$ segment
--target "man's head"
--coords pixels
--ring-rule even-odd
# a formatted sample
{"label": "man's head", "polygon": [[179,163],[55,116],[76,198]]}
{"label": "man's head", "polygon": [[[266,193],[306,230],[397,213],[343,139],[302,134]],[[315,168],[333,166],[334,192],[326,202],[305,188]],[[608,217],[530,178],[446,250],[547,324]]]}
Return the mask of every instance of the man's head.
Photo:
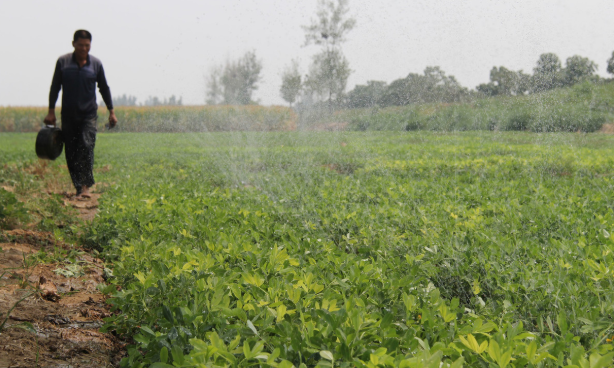
{"label": "man's head", "polygon": [[84,30],[77,30],[74,34],[73,40],[72,44],[75,50],[75,54],[80,58],[86,59],[91,47],[92,34],[88,31]]}

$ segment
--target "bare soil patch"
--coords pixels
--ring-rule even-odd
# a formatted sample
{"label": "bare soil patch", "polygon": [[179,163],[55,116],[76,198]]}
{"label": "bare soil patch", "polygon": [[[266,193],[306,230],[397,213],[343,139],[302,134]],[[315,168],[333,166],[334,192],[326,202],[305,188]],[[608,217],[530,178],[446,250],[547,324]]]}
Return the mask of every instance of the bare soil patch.
{"label": "bare soil patch", "polygon": [[608,124],[604,124],[602,127],[599,131],[600,133],[609,134],[614,134],[614,123],[610,123]]}
{"label": "bare soil patch", "polygon": [[78,210],[80,218],[86,221],[90,221],[93,220],[96,214],[98,206],[98,201],[100,194],[93,192],[91,194],[91,198],[86,200],[76,199],[74,193],[63,192],[65,199],[64,201],[65,205],[70,206]]}
{"label": "bare soil patch", "polygon": [[[103,324],[103,318],[110,316],[110,311],[103,294],[98,290],[98,286],[105,283],[105,273],[103,261],[92,256],[83,249],[55,240],[53,234],[30,230],[17,229],[0,232],[0,324],[6,318],[9,311],[15,304],[0,334],[0,367],[116,367],[123,356],[125,344],[109,333],[102,333],[98,331]],[[94,193],[89,200],[76,200],[73,194],[64,192],[64,204],[78,210],[80,219],[88,221],[95,217],[100,194]],[[42,250],[53,259],[42,264],[36,256]],[[36,333],[18,327],[30,323]],[[70,252],[73,263],[54,254],[66,255]]]}
{"label": "bare soil patch", "polygon": [[314,125],[307,128],[306,129],[306,130],[313,131],[345,131],[347,127],[350,124],[347,122],[329,122],[331,123],[320,124]]}

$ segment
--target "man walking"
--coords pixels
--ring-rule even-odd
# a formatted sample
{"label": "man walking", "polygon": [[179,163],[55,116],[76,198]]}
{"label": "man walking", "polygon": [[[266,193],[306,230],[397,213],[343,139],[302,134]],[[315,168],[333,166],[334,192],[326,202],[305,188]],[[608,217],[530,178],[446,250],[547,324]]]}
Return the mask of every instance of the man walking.
{"label": "man walking", "polygon": [[94,150],[97,130],[96,124],[97,120],[96,83],[109,112],[109,127],[115,127],[117,120],[113,108],[111,93],[105,75],[101,60],[89,54],[92,37],[91,33],[85,30],[78,30],[74,33],[73,42],[74,52],[61,56],[57,61],[49,95],[49,111],[44,120],[45,124],[56,126],[55,107],[59,92],[63,88],[61,113],[62,127],[62,134],[65,146],[65,154],[70,175],[76,190],[76,199],[90,198],[90,189],[95,183],[93,176]]}

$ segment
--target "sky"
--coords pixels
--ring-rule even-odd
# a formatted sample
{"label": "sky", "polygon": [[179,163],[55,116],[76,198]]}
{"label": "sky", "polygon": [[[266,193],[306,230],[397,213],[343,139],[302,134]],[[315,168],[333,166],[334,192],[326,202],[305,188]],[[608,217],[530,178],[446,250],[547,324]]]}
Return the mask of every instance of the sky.
{"label": "sky", "polygon": [[[88,29],[93,35],[91,54],[101,59],[113,95],[134,95],[141,104],[150,96],[164,98],[173,95],[182,98],[184,104],[197,105],[205,103],[205,78],[214,67],[253,50],[263,63],[262,79],[253,98],[264,106],[285,104],[279,93],[282,71],[294,58],[299,61],[302,73],[306,75],[312,56],[319,51],[317,46],[304,46],[305,36],[301,26],[308,25],[315,16],[318,2],[314,0],[183,0],[172,1],[108,0],[103,2],[63,0],[0,0],[0,106],[46,106],[55,62],[60,55],[72,52],[72,35],[76,29]],[[420,73],[428,66],[439,66],[449,75],[454,75],[462,85],[469,88],[488,82],[490,69],[495,65],[531,73],[540,54],[550,52],[556,53],[563,62],[572,55],[587,57],[598,64],[598,74],[607,78],[606,62],[614,50],[614,0],[521,0],[517,1],[457,0],[349,0],[350,15],[356,19],[356,26],[349,34],[343,49],[352,70],[347,90],[371,80],[392,81],[412,73]]]}

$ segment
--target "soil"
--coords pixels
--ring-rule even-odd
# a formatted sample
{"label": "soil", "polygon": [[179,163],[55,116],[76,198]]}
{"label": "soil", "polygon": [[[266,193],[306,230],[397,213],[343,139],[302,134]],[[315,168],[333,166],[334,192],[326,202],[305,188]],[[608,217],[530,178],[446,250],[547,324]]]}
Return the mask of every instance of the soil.
{"label": "soil", "polygon": [[599,131],[600,133],[609,134],[614,134],[614,123],[610,123],[608,124],[604,124],[602,127]]}
{"label": "soil", "polygon": [[308,127],[306,130],[313,131],[345,131],[347,127],[350,124],[347,122],[330,122],[332,123],[328,123],[320,124]]}
{"label": "soil", "polygon": [[[99,284],[104,286],[104,263],[78,247],[57,241],[52,234],[29,230],[18,229],[1,232],[0,240],[0,324],[4,321],[10,309],[14,306],[3,328],[0,328],[0,368],[11,367],[95,367],[116,367],[125,353],[125,344],[111,334],[98,331],[104,323],[102,319],[111,315],[105,297],[98,289]],[[90,200],[76,200],[72,194],[65,194],[65,205],[78,209],[81,219],[89,221],[95,217],[99,194],[94,192]],[[76,254],[74,264],[64,259],[55,259],[50,263],[38,263],[32,256],[42,250],[52,255],[55,247]],[[31,324],[36,333],[22,328]]]}

